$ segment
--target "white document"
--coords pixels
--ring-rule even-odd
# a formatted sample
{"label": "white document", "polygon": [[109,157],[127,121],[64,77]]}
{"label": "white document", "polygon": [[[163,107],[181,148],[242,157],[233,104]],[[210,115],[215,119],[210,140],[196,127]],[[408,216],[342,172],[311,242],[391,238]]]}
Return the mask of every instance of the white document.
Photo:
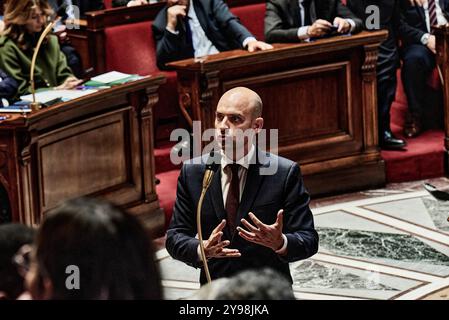
{"label": "white document", "polygon": [[[68,101],[88,95],[96,92],[99,90],[91,89],[85,90],[53,90],[41,91],[36,94],[36,101],[44,104],[48,102],[60,98],[63,102]],[[32,102],[33,98],[32,94],[28,94],[30,95],[20,96],[21,100]]]}
{"label": "white document", "polygon": [[130,74],[127,74],[115,71],[111,71],[92,78],[90,79],[93,81],[100,82],[106,84],[117,81],[122,80],[131,76]]}

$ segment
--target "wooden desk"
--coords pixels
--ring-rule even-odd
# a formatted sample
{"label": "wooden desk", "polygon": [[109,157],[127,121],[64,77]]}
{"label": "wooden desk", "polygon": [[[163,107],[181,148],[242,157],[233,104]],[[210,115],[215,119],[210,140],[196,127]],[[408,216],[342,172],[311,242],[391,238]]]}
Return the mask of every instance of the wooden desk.
{"label": "wooden desk", "polygon": [[25,115],[15,114],[12,118],[0,123],[0,182],[8,193],[13,220],[30,225],[37,225],[48,210],[54,208],[60,201],[84,195],[105,198],[141,217],[154,234],[163,230],[164,216],[159,204],[155,188],[155,178],[152,133],[152,108],[158,99],[157,89],[166,79],[162,76],[155,76],[101,91],[87,96],[31,113]]}
{"label": "wooden desk", "polygon": [[379,44],[388,37],[386,31],[366,32],[350,37],[343,36],[302,44],[276,44],[274,50],[254,53],[237,50],[195,59],[189,59],[168,64],[177,71],[180,104],[188,120],[201,120],[203,129],[213,127],[216,106],[222,94],[233,87],[246,86],[259,93],[264,103],[263,115],[266,129],[279,129],[279,154],[300,163],[307,187],[314,195],[332,193],[381,186],[385,184],[385,171],[378,147],[376,66]]}
{"label": "wooden desk", "polygon": [[446,151],[445,163],[446,175],[448,174],[449,162],[449,66],[448,68],[449,60],[449,26],[440,26],[438,27],[432,27],[436,38],[436,61],[439,68],[439,74],[442,81],[444,115],[445,139],[444,144]]}

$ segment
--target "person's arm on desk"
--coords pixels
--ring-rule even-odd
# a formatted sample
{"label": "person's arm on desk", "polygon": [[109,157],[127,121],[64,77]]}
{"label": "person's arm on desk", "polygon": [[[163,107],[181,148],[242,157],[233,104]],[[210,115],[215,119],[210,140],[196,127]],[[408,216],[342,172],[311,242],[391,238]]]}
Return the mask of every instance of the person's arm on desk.
{"label": "person's arm on desk", "polygon": [[223,33],[230,37],[234,37],[239,44],[242,49],[246,49],[250,52],[261,50],[268,50],[274,48],[270,45],[262,41],[258,41],[241,23],[238,18],[231,13],[227,5],[221,0],[218,0],[214,2],[213,14],[214,12],[214,17],[219,23],[223,30]]}

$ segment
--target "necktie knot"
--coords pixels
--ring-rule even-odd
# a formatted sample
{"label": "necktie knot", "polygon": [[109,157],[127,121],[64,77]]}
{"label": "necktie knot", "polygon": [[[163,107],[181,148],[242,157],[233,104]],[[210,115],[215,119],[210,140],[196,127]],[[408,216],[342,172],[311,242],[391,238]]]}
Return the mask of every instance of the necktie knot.
{"label": "necktie knot", "polygon": [[235,178],[233,177],[237,177],[238,180],[238,172],[240,165],[235,163],[231,164],[229,164],[226,166],[231,173],[231,180],[232,180]]}

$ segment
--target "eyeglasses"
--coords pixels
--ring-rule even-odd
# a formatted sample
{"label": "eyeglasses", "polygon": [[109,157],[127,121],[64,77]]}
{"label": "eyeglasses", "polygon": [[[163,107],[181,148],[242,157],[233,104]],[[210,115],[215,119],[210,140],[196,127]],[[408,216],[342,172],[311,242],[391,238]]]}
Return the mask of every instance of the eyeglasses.
{"label": "eyeglasses", "polygon": [[21,247],[13,257],[12,260],[13,263],[18,269],[19,274],[23,277],[25,277],[26,273],[30,270],[31,254],[34,248],[30,245],[26,244]]}

